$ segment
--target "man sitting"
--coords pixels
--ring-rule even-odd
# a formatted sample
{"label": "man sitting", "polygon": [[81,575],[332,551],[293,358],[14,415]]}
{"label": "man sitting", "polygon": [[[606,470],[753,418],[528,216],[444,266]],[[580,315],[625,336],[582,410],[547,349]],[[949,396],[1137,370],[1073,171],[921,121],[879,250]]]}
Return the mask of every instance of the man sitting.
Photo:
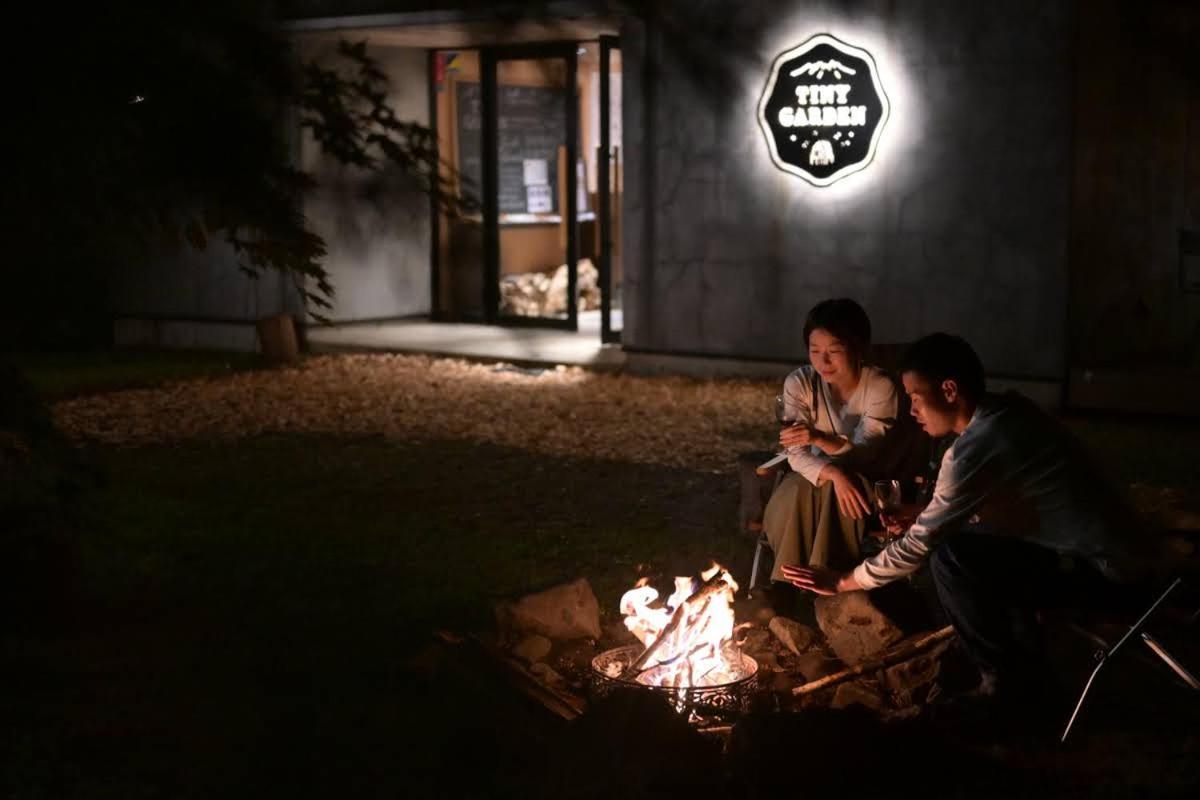
{"label": "man sitting", "polygon": [[[1079,443],[1063,427],[1023,396],[987,394],[983,366],[969,343],[958,337],[936,332],[912,345],[901,365],[902,380],[916,420],[931,437],[959,434],[944,456],[931,501],[924,509],[909,509],[886,521],[891,531],[903,535],[847,573],[795,565],[784,567],[784,574],[794,586],[820,594],[875,588],[915,572],[927,558],[939,599],[964,646],[982,674],[977,697],[1022,701],[1039,695],[1044,683],[1044,653],[1034,612],[1044,604],[1078,596],[1079,578],[1124,582],[1138,575],[1150,554],[1141,528]],[[1064,572],[1064,563],[1076,563],[1078,568]]]}

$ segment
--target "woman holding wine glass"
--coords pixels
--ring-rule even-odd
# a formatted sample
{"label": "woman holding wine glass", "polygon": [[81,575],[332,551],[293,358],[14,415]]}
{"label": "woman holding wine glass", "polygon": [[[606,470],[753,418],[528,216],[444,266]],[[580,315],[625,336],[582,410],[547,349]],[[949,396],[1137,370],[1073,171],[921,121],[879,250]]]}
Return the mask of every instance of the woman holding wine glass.
{"label": "woman holding wine glass", "polygon": [[872,480],[906,478],[895,472],[906,459],[896,450],[906,446],[890,434],[896,424],[901,399],[894,379],[884,371],[864,363],[870,346],[871,326],[865,311],[852,299],[832,299],[817,304],[809,313],[803,330],[811,362],[787,375],[776,413],[782,426],[779,439],[793,473],[785,476],[772,495],[765,510],[763,526],[775,556],[771,579],[784,582],[783,564],[847,568],[860,561],[860,547],[874,503]]}

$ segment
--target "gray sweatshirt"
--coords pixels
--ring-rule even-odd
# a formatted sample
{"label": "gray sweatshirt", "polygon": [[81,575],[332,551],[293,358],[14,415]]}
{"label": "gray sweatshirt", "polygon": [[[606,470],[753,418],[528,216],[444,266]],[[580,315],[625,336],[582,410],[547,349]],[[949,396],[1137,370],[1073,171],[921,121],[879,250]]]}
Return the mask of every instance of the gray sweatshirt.
{"label": "gray sweatshirt", "polygon": [[1086,559],[1111,578],[1128,577],[1150,552],[1144,531],[1078,440],[1025,397],[1012,393],[1002,396],[986,395],[962,434],[945,453],[931,502],[904,535],[854,569],[855,580],[864,588],[875,588],[916,571],[942,538],[968,525],[973,531],[1019,537],[1063,554]]}

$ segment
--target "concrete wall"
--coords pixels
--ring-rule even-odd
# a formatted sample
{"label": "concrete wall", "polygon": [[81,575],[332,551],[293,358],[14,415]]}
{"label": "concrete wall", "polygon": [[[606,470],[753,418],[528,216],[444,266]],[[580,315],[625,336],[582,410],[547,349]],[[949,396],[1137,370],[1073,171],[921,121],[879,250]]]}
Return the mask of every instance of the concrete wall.
{"label": "concrete wall", "polygon": [[[322,313],[336,321],[368,320],[426,314],[431,311],[431,223],[429,197],[407,177],[397,172],[370,173],[343,166],[321,155],[315,142],[306,134],[301,143],[301,166],[318,178],[319,187],[306,199],[305,212],[314,230],[326,240],[328,251],[324,264],[336,291],[333,310]],[[425,50],[370,44],[367,51],[389,77],[390,91],[387,100],[399,119],[429,125],[429,78]],[[299,49],[304,56],[326,60],[335,49],[335,40],[301,43]]]}
{"label": "concrete wall", "polygon": [[[336,290],[335,307],[328,315],[338,321],[395,317],[426,313],[430,310],[430,216],[427,196],[396,174],[369,175],[341,167],[321,157],[309,139],[299,143],[300,165],[315,174],[321,186],[306,200],[305,211],[314,230],[326,239],[328,254],[324,262]],[[253,280],[238,270],[234,252],[218,238],[202,251],[183,249],[114,271],[110,283],[110,307],[115,315],[114,340],[120,346],[155,346],[250,350],[257,348],[254,320],[284,311],[305,318],[305,306],[291,279],[270,271]],[[370,51],[390,77],[392,91],[388,99],[399,118],[428,124],[427,70],[424,50],[374,47]],[[299,45],[301,56],[317,55],[332,45]]]}
{"label": "concrete wall", "polygon": [[[203,251],[188,249],[165,253],[142,263],[132,263],[112,272],[109,282],[109,306],[116,320],[113,335],[116,346],[158,346],[251,351],[256,348],[255,319],[283,312],[304,315],[303,302],[291,279],[274,272],[266,272],[257,279],[250,278],[237,268],[237,260],[231,248],[219,239],[213,239]],[[166,320],[176,320],[169,327],[160,323]]]}
{"label": "concrete wall", "polygon": [[[965,336],[976,346],[991,373],[1057,381],[1065,369],[1066,248],[1071,167],[1073,3],[1068,0],[1007,0],[997,3],[949,3],[942,0],[748,3],[719,0],[666,6],[668,19],[656,29],[630,19],[624,29],[626,188],[624,215],[626,258],[624,345],[640,349],[795,359],[805,351],[801,333],[806,310],[822,298],[845,295],[859,299],[872,317],[878,342],[906,342],[932,330],[948,330]],[[827,188],[815,188],[773,166],[755,113],[773,57],[818,32],[832,33],[873,53],[891,104],[891,117],[872,166]]]}
{"label": "concrete wall", "polygon": [[1200,239],[1200,58],[1195,50],[1200,39],[1200,4],[1183,2],[1132,3],[1121,0],[1093,0],[1079,19],[1077,143],[1071,246],[1071,365],[1090,368],[1200,367],[1200,287],[1185,293],[1181,280],[1181,231],[1189,230]]}

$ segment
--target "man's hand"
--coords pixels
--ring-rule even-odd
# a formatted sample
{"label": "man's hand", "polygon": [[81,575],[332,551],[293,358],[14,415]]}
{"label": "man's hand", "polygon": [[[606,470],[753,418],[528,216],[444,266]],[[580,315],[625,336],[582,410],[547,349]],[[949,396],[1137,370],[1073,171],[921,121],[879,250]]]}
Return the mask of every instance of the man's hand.
{"label": "man's hand", "polygon": [[853,577],[853,573],[841,573],[821,566],[809,567],[802,567],[798,565],[784,565],[781,570],[789,583],[802,590],[809,591],[819,595],[831,595],[860,588]]}
{"label": "man's hand", "polygon": [[914,524],[924,507],[916,504],[904,504],[896,508],[881,514],[881,519],[887,532],[896,537],[901,534]]}

